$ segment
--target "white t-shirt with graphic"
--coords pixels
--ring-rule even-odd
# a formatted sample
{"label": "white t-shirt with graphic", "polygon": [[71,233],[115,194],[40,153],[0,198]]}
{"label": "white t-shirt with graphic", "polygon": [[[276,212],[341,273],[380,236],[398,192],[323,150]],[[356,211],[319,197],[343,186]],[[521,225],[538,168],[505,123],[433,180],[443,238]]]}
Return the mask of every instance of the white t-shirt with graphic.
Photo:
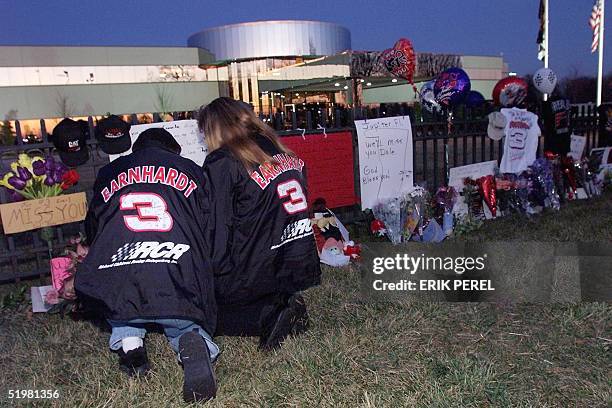
{"label": "white t-shirt with graphic", "polygon": [[541,131],[538,125],[538,116],[535,114],[524,109],[514,108],[502,108],[501,113],[506,117],[505,138],[503,155],[500,166],[500,172],[517,174],[525,170],[535,161],[537,152],[538,142]]}

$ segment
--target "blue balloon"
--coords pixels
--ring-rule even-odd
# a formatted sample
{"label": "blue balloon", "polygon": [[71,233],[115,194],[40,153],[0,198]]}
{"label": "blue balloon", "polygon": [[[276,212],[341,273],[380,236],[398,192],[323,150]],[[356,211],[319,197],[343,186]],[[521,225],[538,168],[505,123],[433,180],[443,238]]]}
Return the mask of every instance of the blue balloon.
{"label": "blue balloon", "polygon": [[473,91],[473,90],[468,93],[466,97],[465,102],[467,106],[473,108],[478,107],[484,104],[485,100],[484,96],[479,92],[477,91]]}
{"label": "blue balloon", "polygon": [[434,85],[434,92],[436,100],[441,106],[452,106],[461,103],[469,92],[471,88],[471,83],[468,75],[464,70],[454,67],[456,68],[450,68],[440,73],[437,78]]}

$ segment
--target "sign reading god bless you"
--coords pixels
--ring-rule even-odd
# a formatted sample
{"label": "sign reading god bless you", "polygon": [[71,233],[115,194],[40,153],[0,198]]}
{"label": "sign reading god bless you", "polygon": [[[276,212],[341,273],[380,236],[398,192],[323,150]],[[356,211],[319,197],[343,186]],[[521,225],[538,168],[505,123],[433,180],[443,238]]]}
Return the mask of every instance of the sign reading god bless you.
{"label": "sign reading god bless you", "polygon": [[[179,120],[181,121],[161,122],[148,124],[136,125],[131,126],[130,131],[130,137],[133,144],[141,133],[146,130],[152,128],[163,128],[173,135],[173,136],[182,148],[181,156],[189,159],[201,166],[204,161],[208,151],[203,135],[199,132],[196,120]],[[123,153],[115,155],[109,155],[110,161],[112,161],[119,157],[130,154],[132,151],[131,149]]]}
{"label": "sign reading god bless you", "polygon": [[0,214],[5,234],[9,234],[32,230],[40,228],[81,221],[85,219],[87,210],[86,193],[77,193],[45,198],[29,200],[25,201],[0,205]]}
{"label": "sign reading god bless you", "polygon": [[359,171],[361,191],[361,203],[362,209],[371,208],[381,199],[398,197],[405,193],[410,192],[413,188],[413,155],[412,132],[409,116],[399,116],[383,118],[355,121],[358,136],[359,156]]}

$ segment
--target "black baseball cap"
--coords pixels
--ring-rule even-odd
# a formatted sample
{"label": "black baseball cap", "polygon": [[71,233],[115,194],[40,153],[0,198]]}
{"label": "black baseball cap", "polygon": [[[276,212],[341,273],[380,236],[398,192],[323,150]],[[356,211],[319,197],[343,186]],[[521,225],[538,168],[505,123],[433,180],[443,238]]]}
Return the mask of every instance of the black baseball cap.
{"label": "black baseball cap", "polygon": [[134,143],[132,150],[137,151],[149,147],[160,147],[180,155],[182,148],[170,132],[162,128],[149,128],[140,134]]}
{"label": "black baseball cap", "polygon": [[56,148],[63,163],[70,167],[75,167],[83,164],[87,162],[89,158],[89,152],[86,144],[87,138],[82,125],[71,119],[65,118],[54,128],[52,136],[53,143]]}
{"label": "black baseball cap", "polygon": [[95,136],[99,143],[100,148],[107,154],[117,154],[125,152],[131,148],[131,138],[129,133],[130,125],[116,115],[112,115],[99,121],[95,130]]}

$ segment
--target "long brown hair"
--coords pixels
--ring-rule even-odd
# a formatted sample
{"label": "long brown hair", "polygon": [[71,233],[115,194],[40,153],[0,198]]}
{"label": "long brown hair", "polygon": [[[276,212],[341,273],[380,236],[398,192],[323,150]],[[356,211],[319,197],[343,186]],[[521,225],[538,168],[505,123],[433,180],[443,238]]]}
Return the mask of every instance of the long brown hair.
{"label": "long brown hair", "polygon": [[225,145],[236,158],[241,161],[247,170],[251,170],[256,166],[267,162],[274,163],[273,158],[258,146],[255,139],[258,135],[268,139],[281,153],[294,154],[282,144],[274,131],[257,117],[249,104],[226,97],[219,97],[199,110],[198,117],[198,126],[204,134],[209,151],[213,151]]}

